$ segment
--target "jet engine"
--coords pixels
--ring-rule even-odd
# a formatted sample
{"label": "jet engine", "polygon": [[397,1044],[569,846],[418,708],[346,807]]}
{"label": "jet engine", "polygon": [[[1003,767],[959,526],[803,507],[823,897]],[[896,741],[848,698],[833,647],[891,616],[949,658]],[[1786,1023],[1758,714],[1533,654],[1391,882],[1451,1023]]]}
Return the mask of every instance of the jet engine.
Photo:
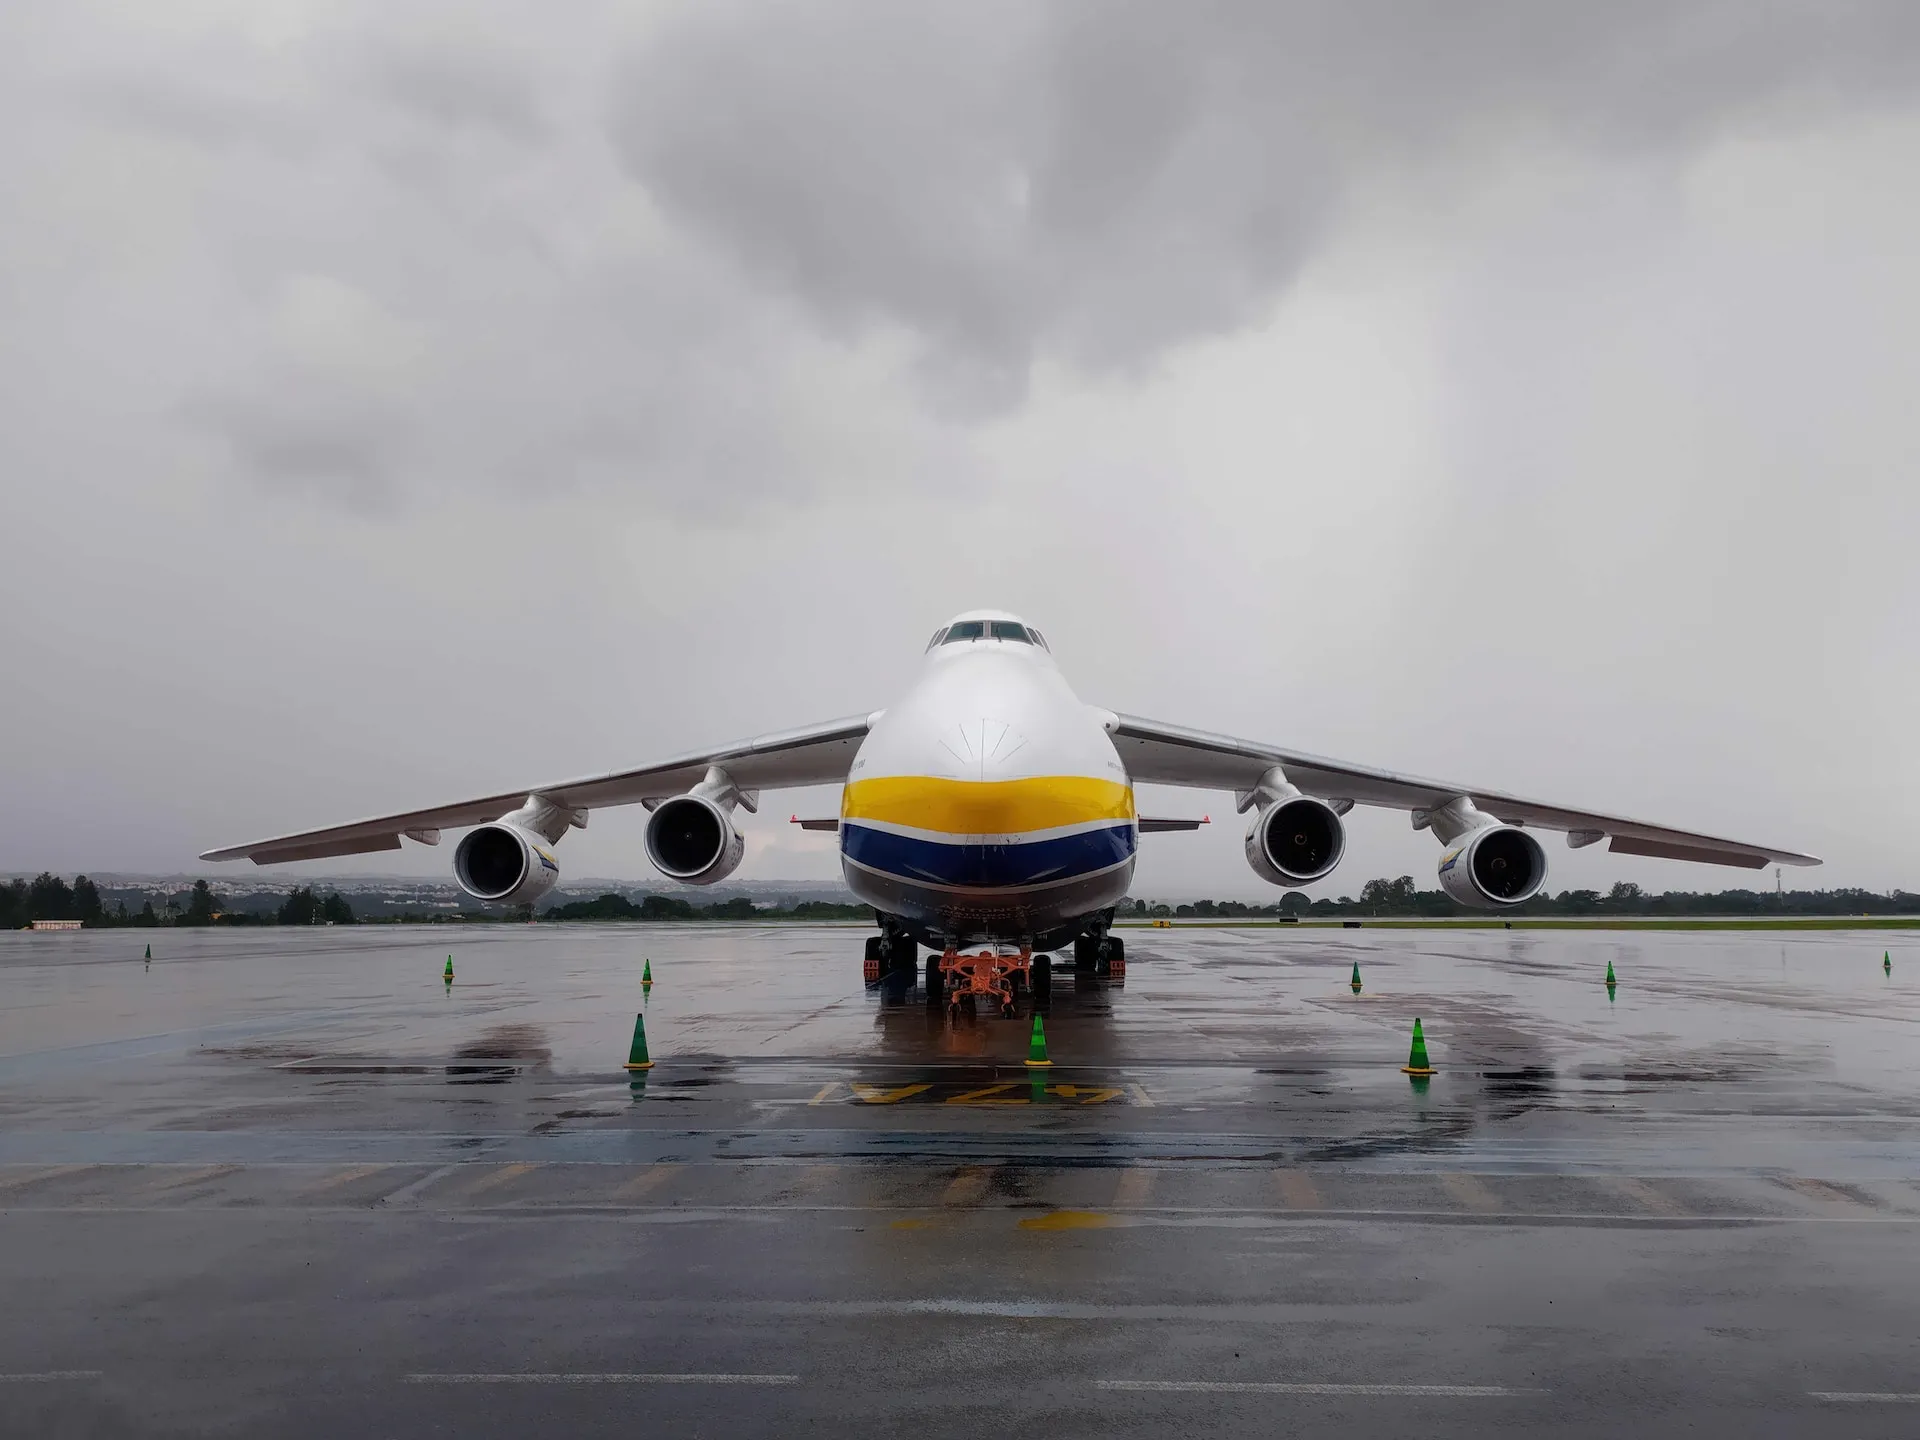
{"label": "jet engine", "polygon": [[1442,889],[1457,902],[1479,909],[1497,909],[1524,902],[1538,893],[1546,881],[1547,865],[1544,849],[1534,837],[1515,825],[1487,824],[1457,837],[1442,854],[1438,876]]}
{"label": "jet engine", "polygon": [[462,839],[454,853],[454,871],[457,882],[470,895],[483,901],[514,905],[532,902],[550,890],[559,881],[559,868],[548,843],[540,836],[515,824],[503,821],[479,826]]}
{"label": "jet engine", "polygon": [[686,884],[709,885],[723,880],[735,870],[744,856],[745,842],[726,809],[710,797],[696,792],[665,799],[654,809],[645,829],[645,846],[650,860],[664,875]]}
{"label": "jet engine", "polygon": [[1251,868],[1263,879],[1278,885],[1299,886],[1324,878],[1337,866],[1344,852],[1344,826],[1338,811],[1322,800],[1298,795],[1265,806],[1256,813],[1246,832],[1245,853]]}

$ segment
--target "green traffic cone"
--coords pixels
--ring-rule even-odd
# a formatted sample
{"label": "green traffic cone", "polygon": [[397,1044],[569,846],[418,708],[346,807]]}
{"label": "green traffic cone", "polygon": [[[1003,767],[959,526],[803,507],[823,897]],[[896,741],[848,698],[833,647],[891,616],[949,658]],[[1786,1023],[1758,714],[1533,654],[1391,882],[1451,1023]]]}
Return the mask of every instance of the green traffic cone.
{"label": "green traffic cone", "polygon": [[1033,1017],[1033,1025],[1030,1038],[1029,1055],[1024,1064],[1030,1067],[1046,1067],[1053,1064],[1048,1056],[1042,1018],[1036,1012]]}
{"label": "green traffic cone", "polygon": [[1605,983],[1609,988],[1614,987],[1617,983],[1615,972],[1611,960],[1608,960]]}
{"label": "green traffic cone", "polygon": [[1408,1063],[1402,1067],[1404,1073],[1417,1077],[1426,1077],[1437,1073],[1430,1063],[1426,1047],[1421,1020],[1416,1016],[1413,1026],[1412,1039]]}
{"label": "green traffic cone", "polygon": [[454,978],[453,958],[450,954],[448,955],[442,978],[449,985],[453,982]]}
{"label": "green traffic cone", "polygon": [[145,947],[145,953],[144,958],[146,962],[150,963],[151,959],[151,946],[149,942]]}
{"label": "green traffic cone", "polygon": [[1883,971],[1890,976],[1891,968],[1890,951],[1888,952],[1883,952]]}
{"label": "green traffic cone", "polygon": [[643,990],[650,990],[653,984],[653,978],[651,972],[650,958],[645,961],[643,968],[643,974],[641,982]]}
{"label": "green traffic cone", "polygon": [[624,1068],[631,1072],[649,1070],[653,1064],[649,1057],[644,1024],[644,1016],[636,1013],[636,1021],[631,1044],[629,1058]]}
{"label": "green traffic cone", "polygon": [[1362,982],[1357,962],[1355,962],[1352,969],[1350,987],[1353,993],[1358,994],[1362,992]]}

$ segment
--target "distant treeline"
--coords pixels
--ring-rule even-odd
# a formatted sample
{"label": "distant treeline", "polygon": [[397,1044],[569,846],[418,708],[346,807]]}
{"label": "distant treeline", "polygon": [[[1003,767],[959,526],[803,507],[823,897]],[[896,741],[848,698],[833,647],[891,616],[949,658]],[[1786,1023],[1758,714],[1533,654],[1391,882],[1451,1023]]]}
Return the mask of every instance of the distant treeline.
{"label": "distant treeline", "polygon": [[79,921],[87,928],[231,925],[265,925],[356,924],[350,905],[336,892],[320,897],[307,887],[294,890],[276,910],[229,911],[225,898],[213,892],[205,880],[196,881],[192,888],[164,898],[158,907],[148,898],[138,911],[129,911],[123,900],[106,907],[96,885],[83,874],[71,884],[45,871],[30,882],[17,879],[0,885],[0,929],[23,929],[36,920]]}
{"label": "distant treeline", "polygon": [[[1820,916],[1920,914],[1920,895],[1899,890],[1886,894],[1851,888],[1780,893],[1739,889],[1714,892],[1648,892],[1632,882],[1618,882],[1605,894],[1595,890],[1564,890],[1555,895],[1543,894],[1501,914],[1529,916]],[[1206,900],[1174,905],[1135,900],[1130,911],[1134,918],[1248,918],[1284,916],[1395,916],[1428,917],[1468,916],[1487,913],[1469,909],[1439,890],[1417,890],[1412,876],[1366,881],[1358,898],[1312,899],[1303,892],[1291,890],[1269,905]]]}
{"label": "distant treeline", "polygon": [[[44,872],[31,881],[0,882],[0,929],[21,929],[35,920],[79,921],[87,927],[189,925],[296,925],[361,923],[339,892],[317,895],[309,886],[294,890],[276,907],[236,910],[204,880],[131,913],[123,900],[108,908],[95,884],[83,874],[70,883]],[[1572,890],[1540,896],[1502,914],[1529,916],[1820,916],[1920,914],[1920,894],[1897,890],[1887,895],[1856,888],[1778,893],[1740,889],[1711,892],[1648,892],[1632,882],[1619,882],[1608,891]],[[1135,900],[1122,907],[1121,918],[1442,917],[1484,914],[1464,908],[1440,890],[1417,890],[1411,876],[1366,881],[1357,898],[1315,899],[1291,890],[1269,905],[1211,899],[1175,904]],[[540,919],[644,921],[864,920],[873,916],[870,906],[807,900],[784,906],[758,906],[744,896],[702,905],[669,896],[646,894],[637,901],[609,892],[591,900],[557,904],[540,913]],[[375,923],[451,923],[533,919],[530,906],[426,915],[378,916]]]}
{"label": "distant treeline", "polygon": [[874,912],[864,905],[806,901],[787,907],[757,907],[749,898],[737,898],[702,906],[668,896],[646,895],[637,903],[612,892],[593,899],[554,906],[541,913],[542,920],[636,920],[643,921],[805,919],[818,920],[869,919]]}

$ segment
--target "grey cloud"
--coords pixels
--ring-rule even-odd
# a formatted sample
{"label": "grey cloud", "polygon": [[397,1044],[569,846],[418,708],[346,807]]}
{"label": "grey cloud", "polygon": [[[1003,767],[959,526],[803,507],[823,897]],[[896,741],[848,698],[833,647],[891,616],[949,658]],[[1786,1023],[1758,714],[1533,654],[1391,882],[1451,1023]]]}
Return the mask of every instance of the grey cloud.
{"label": "grey cloud", "polygon": [[283,95],[267,94],[248,86],[152,73],[115,76],[92,87],[92,102],[100,112],[134,133],[165,137],[202,147],[252,146],[289,158],[311,154],[319,140],[313,128],[300,119]]}
{"label": "grey cloud", "polygon": [[1730,127],[1786,122],[1821,110],[1910,103],[1920,74],[1920,8],[1895,0],[1838,5],[1647,0],[1612,5],[1271,3],[877,6],[849,2],[806,6],[702,5],[653,38],[625,70],[610,124],[626,166],[668,212],[719,242],[765,284],[796,297],[830,326],[899,326],[925,343],[934,373],[990,378],[971,392],[1010,399],[1039,355],[1097,368],[1136,368],[1180,341],[1252,323],[1321,247],[1355,189],[1402,172],[1441,169],[1517,147],[1582,149],[1639,158],[1673,156]]}
{"label": "grey cloud", "polygon": [[382,53],[371,62],[371,73],[377,94],[424,119],[443,126],[483,130],[518,143],[537,143],[550,133],[530,76],[512,57],[443,39]]}
{"label": "grey cloud", "polygon": [[380,508],[393,500],[398,477],[396,469],[410,428],[405,414],[392,402],[336,385],[325,378],[282,371],[226,393],[193,398],[182,407],[185,415],[223,443],[244,475],[265,487],[331,500],[355,509]]}

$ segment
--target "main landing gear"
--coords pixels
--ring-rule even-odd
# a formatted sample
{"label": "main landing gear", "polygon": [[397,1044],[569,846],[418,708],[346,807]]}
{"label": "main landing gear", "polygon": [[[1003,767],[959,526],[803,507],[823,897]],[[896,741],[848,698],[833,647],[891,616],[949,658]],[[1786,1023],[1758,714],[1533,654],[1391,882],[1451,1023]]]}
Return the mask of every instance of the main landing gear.
{"label": "main landing gear", "polygon": [[1084,935],[1074,940],[1074,962],[1076,973],[1105,974],[1114,983],[1124,983],[1126,971],[1125,949],[1123,939],[1110,933],[1096,936]]}
{"label": "main landing gear", "polygon": [[870,937],[866,939],[863,969],[864,982],[870,986],[877,985],[890,976],[900,975],[913,976],[917,971],[917,945],[903,935],[892,934]]}

